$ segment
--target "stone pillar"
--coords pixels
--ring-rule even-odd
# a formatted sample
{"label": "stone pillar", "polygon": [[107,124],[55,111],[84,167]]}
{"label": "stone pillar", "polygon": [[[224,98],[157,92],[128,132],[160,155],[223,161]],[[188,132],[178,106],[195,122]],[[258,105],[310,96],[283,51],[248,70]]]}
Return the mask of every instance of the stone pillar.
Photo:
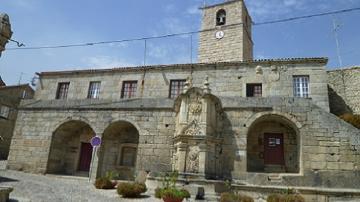
{"label": "stone pillar", "polygon": [[207,157],[207,145],[204,143],[203,143],[199,145],[199,150],[200,148],[199,155],[199,174],[204,175],[205,175],[206,171]]}
{"label": "stone pillar", "polygon": [[186,172],[185,166],[186,162],[187,145],[188,144],[182,143],[178,143],[177,148],[177,158],[178,158],[176,163],[177,163],[176,167],[174,168],[180,172]]}

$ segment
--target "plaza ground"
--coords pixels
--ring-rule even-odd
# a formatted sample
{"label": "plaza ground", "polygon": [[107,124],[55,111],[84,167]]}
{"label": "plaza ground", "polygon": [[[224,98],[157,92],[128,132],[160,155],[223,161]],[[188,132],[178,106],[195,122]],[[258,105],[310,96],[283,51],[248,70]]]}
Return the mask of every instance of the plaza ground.
{"label": "plaza ground", "polygon": [[15,202],[15,201],[24,202],[49,202],[47,201],[56,202],[70,201],[79,202],[93,202],[105,201],[110,202],[129,201],[160,202],[161,200],[154,198],[153,194],[145,193],[143,198],[139,199],[122,199],[116,192],[116,190],[101,190],[95,189],[94,185],[88,182],[87,178],[58,176],[50,175],[37,175],[8,170],[0,170],[0,186],[10,186],[14,188],[14,190],[10,195],[10,201]]}

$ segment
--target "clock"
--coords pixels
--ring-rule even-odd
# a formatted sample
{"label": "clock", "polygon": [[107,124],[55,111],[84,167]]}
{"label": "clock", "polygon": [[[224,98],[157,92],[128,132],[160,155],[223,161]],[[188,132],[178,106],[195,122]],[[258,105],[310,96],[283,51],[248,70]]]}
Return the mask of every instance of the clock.
{"label": "clock", "polygon": [[215,34],[215,38],[218,39],[222,39],[224,36],[225,35],[223,31],[217,31]]}

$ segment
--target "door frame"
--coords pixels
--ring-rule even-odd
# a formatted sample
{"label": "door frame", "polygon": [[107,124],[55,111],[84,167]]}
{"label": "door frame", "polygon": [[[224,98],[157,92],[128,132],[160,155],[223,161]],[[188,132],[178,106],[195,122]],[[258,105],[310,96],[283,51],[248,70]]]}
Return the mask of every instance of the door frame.
{"label": "door frame", "polygon": [[[285,166],[285,159],[284,142],[284,134],[282,133],[264,133],[264,166],[269,165],[276,165]],[[267,151],[268,143],[268,139],[267,136],[275,136],[275,139],[277,135],[279,137],[281,136],[280,140],[281,152],[280,151],[281,159],[282,163],[278,164],[268,163],[266,161],[267,158],[265,158]]]}

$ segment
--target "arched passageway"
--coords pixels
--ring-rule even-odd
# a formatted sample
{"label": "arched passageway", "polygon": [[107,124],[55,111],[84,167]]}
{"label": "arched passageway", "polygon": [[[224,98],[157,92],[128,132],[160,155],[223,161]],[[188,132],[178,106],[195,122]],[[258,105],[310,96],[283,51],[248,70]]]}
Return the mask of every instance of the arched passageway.
{"label": "arched passageway", "polygon": [[53,133],[48,162],[47,169],[47,173],[57,174],[80,175],[88,175],[90,167],[92,156],[92,147],[90,143],[91,138],[96,134],[92,129],[87,123],[80,121],[68,121],[68,122],[61,124]]}
{"label": "arched passageway", "polygon": [[100,171],[100,175],[103,176],[109,171],[115,172],[118,174],[118,178],[122,180],[133,180],[134,178],[136,167],[137,154],[139,139],[139,133],[135,126],[129,122],[123,121],[118,121],[109,125],[105,130],[103,134],[103,142],[101,148]]}
{"label": "arched passageway", "polygon": [[296,125],[286,118],[279,115],[269,114],[256,119],[250,126],[247,137],[247,168],[248,172],[284,173],[298,173],[300,164],[300,139]]}

